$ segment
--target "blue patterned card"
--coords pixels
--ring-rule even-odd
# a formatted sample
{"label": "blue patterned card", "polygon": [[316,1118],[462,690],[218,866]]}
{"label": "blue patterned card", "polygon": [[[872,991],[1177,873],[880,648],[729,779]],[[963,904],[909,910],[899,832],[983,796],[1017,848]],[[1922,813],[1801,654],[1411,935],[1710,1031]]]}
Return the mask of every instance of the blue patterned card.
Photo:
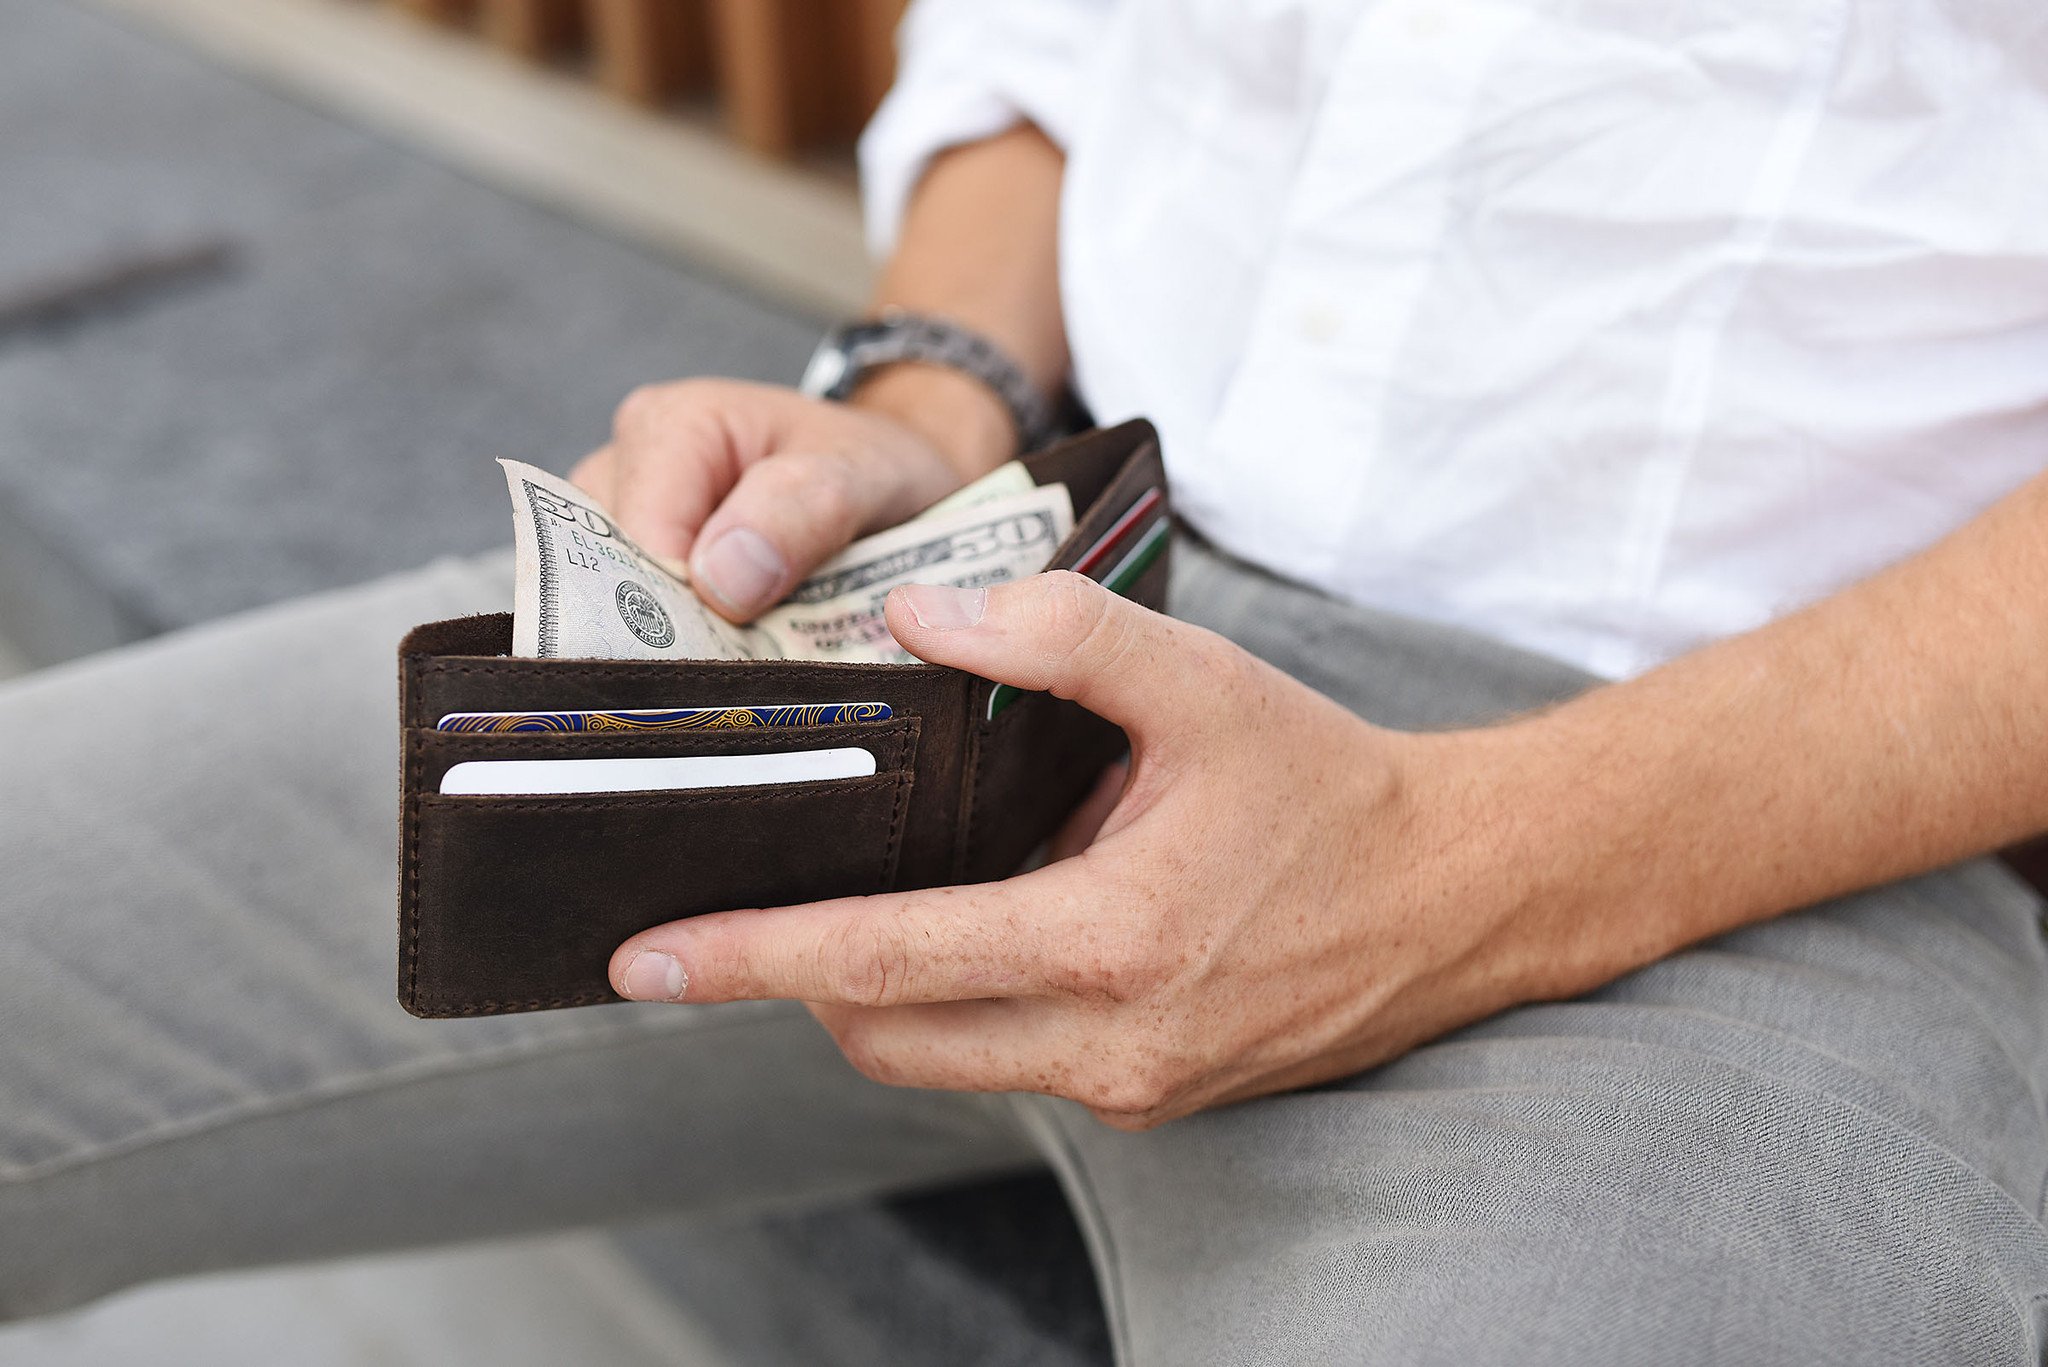
{"label": "blue patterned card", "polygon": [[493,733],[718,730],[774,726],[807,726],[883,720],[892,716],[892,706],[878,702],[838,703],[545,712],[467,712],[446,714],[436,723],[438,731]]}

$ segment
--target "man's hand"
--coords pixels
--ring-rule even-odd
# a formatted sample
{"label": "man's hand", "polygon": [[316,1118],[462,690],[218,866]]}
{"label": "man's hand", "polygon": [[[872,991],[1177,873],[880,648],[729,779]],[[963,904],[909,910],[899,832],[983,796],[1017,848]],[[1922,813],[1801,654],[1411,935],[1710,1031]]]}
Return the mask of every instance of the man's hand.
{"label": "man's hand", "polygon": [[[782,599],[806,574],[858,536],[899,523],[1015,455],[1018,437],[1005,403],[977,379],[943,367],[901,362],[868,375],[845,405],[810,399],[788,389],[726,380],[694,380],[644,387],[619,407],[613,440],[577,466],[570,478],[605,504],[633,539],[654,556],[683,563],[704,600],[729,619],[744,623]],[[936,156],[921,178],[874,299],[874,308],[898,307],[945,316],[997,342],[1044,393],[1053,394],[1065,383],[1068,360],[1058,296],[1055,242],[1063,156],[1041,132],[1022,124]]]}
{"label": "man's hand", "polygon": [[[618,409],[613,441],[578,464],[570,479],[603,502],[644,550],[664,559],[686,562],[693,584],[712,607],[733,621],[746,621],[780,600],[805,574],[860,535],[899,523],[994,466],[1007,456],[1008,419],[999,402],[964,377],[905,370],[883,374],[849,406],[808,398],[788,389],[729,380],[701,379],[647,387],[632,393]],[[915,412],[958,415],[942,431],[890,411],[895,402]]]}
{"label": "man's hand", "polygon": [[2048,476],[2041,476],[1932,549],[1803,611],[1533,716],[1487,729],[1416,737],[1377,730],[1213,636],[1144,611],[1073,575],[1051,574],[982,595],[900,588],[888,604],[891,629],[921,658],[1077,699],[1129,732],[1134,754],[1127,788],[1082,853],[1000,884],[700,917],[636,935],[613,956],[612,981],[628,996],[698,1001],[784,996],[810,1001],[857,1066],[883,1080],[938,1087],[1035,1090],[1078,1098],[1115,1124],[1146,1125],[1208,1105],[1344,1075],[1515,1003],[1575,995],[1709,935],[1995,848],[2048,827],[2048,768],[2040,697],[2048,656],[2035,587],[2048,572]]}
{"label": "man's hand", "polygon": [[701,916],[642,932],[615,952],[610,977],[627,997],[695,1002],[778,997],[807,1001],[858,1069],[882,1082],[949,1089],[1038,1091],[1077,1099],[1114,1126],[1141,1128],[1217,1103],[1345,1075],[1549,987],[1515,922],[1518,896],[1512,878],[1476,879],[1477,866],[1506,867],[1454,738],[1409,736],[1377,729],[1215,635],[1147,611],[1074,574],[1056,572],[995,590],[897,589],[887,605],[892,631],[920,658],[1075,700],[1125,727],[1134,748],[1127,782],[1104,819],[1101,800],[1083,807],[1065,841],[1077,854],[1002,883]]}

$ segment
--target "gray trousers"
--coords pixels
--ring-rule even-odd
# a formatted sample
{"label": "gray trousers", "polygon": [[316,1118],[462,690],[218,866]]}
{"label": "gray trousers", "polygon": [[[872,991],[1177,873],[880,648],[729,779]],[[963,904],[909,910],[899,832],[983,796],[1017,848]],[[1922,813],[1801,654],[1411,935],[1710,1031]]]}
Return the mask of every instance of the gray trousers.
{"label": "gray trousers", "polygon": [[[395,640],[415,622],[506,603],[506,562],[453,563],[217,625],[18,681],[0,697],[0,1312],[31,1315],[152,1277],[649,1215],[824,1200],[1043,1162],[1057,1170],[1086,1228],[1123,1363],[2037,1363],[2047,1338],[2048,970],[2038,903],[1996,865],[1981,861],[1747,929],[1650,967],[1580,1001],[1517,1009],[1349,1081],[1204,1114],[1144,1135],[1113,1134],[1065,1103],[884,1089],[854,1074],[801,1009],[778,1004],[610,1008],[484,1020],[421,1023],[394,1005]],[[1189,547],[1176,574],[1177,612],[1225,633],[1377,722],[1423,728],[1491,718],[1577,689],[1572,671],[1462,634],[1344,607]]]}

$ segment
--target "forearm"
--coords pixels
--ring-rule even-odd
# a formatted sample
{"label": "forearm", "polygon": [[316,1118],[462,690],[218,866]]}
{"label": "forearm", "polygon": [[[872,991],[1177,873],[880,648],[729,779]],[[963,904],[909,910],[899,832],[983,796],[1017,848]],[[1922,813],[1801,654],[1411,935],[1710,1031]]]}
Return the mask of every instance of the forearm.
{"label": "forearm", "polygon": [[[1041,391],[1051,395],[1066,381],[1068,356],[1059,300],[1056,255],[1058,200],[1064,161],[1059,149],[1029,124],[950,151],[933,161],[913,197],[894,253],[884,270],[872,303],[876,310],[892,306],[945,317],[987,336],[1013,358]],[[1005,406],[981,383],[943,368],[905,363],[882,370],[859,389],[854,402],[901,418],[937,443],[971,478],[1013,454],[1016,436]]]}
{"label": "forearm", "polygon": [[[1696,652],[1632,681],[1599,689],[1548,713],[1461,739],[1494,789],[1516,809],[1487,817],[1494,857],[1519,862],[1539,941],[1557,947],[1558,990],[1576,990],[1713,933],[1989,850],[2048,827],[2048,727],[2042,723],[2048,652],[2048,480],[2035,480],[1929,551],[1778,623]],[[1585,958],[1561,949],[1578,942]]]}

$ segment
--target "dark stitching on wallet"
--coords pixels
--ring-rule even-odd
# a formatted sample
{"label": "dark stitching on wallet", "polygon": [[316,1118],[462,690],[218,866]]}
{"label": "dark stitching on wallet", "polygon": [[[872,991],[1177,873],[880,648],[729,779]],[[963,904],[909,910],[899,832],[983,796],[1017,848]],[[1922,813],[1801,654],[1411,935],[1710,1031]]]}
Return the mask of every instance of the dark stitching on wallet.
{"label": "dark stitching on wallet", "polygon": [[955,877],[963,875],[972,857],[979,849],[977,834],[984,805],[980,800],[983,775],[980,761],[986,747],[986,740],[1016,717],[1046,704],[1051,695],[1043,693],[1026,693],[996,718],[988,719],[984,714],[974,724],[970,732],[970,744],[974,768],[963,817],[964,844],[959,857],[959,866]]}
{"label": "dark stitching on wallet", "polygon": [[578,994],[574,996],[540,999],[451,1003],[430,1001],[414,1003],[425,1014],[438,1017],[467,1016],[491,1013],[554,1009],[626,1000],[607,990],[602,992]]}
{"label": "dark stitching on wallet", "polygon": [[[957,884],[963,877],[969,861],[975,815],[978,806],[983,752],[982,739],[985,727],[980,723],[971,723],[967,729],[967,748],[964,776],[956,820],[957,835],[949,881]],[[978,689],[969,689],[967,701],[971,717]]]}
{"label": "dark stitching on wallet", "polygon": [[895,805],[891,821],[890,835],[885,847],[880,874],[876,881],[884,891],[891,890],[895,882],[901,839],[905,830],[909,795],[914,781],[914,769],[905,768],[899,773]]}
{"label": "dark stitching on wallet", "polygon": [[982,790],[985,776],[983,762],[986,751],[983,740],[989,729],[988,724],[984,722],[974,727],[973,740],[974,769],[963,825],[963,838],[956,871],[956,881],[964,877],[979,848],[977,834],[982,806]]}
{"label": "dark stitching on wallet", "polygon": [[[402,900],[404,940],[403,964],[405,1001],[417,1005],[418,947],[420,914],[418,903],[420,738],[415,732],[407,738],[406,772],[403,783],[402,801],[404,822],[403,842],[405,853],[403,875],[406,889]],[[410,723],[418,715],[419,672],[415,667],[406,670],[405,722]]]}

